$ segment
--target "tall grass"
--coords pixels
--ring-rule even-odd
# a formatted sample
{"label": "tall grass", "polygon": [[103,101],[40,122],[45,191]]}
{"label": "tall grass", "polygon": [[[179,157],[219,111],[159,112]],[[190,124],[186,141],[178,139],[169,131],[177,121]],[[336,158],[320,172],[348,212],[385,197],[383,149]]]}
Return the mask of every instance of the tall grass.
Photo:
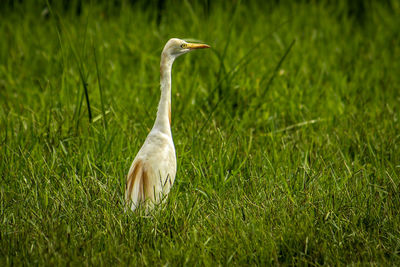
{"label": "tall grass", "polygon": [[[365,264],[394,265],[400,261],[399,126],[400,77],[399,16],[400,7],[395,0],[384,3],[364,2],[361,8],[341,0],[334,5],[328,2],[283,1],[279,3],[247,2],[217,3],[213,1],[119,2],[90,3],[70,2],[66,7],[60,2],[41,3],[24,1],[5,3],[0,11],[0,143],[0,265],[28,264],[37,265],[187,265],[308,264],[312,265]],[[176,180],[167,202],[149,215],[123,212],[123,196],[126,174],[133,159],[153,124],[159,97],[159,58],[163,46],[170,37],[193,38],[210,44],[212,49],[192,53],[179,58],[173,69],[172,129],[177,153],[178,169]]]}

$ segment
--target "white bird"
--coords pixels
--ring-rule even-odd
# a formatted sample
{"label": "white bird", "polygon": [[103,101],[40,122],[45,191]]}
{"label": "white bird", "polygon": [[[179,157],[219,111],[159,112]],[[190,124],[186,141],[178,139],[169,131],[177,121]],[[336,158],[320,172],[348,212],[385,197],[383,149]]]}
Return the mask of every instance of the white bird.
{"label": "white bird", "polygon": [[201,44],[189,43],[181,39],[173,38],[166,43],[161,55],[160,70],[160,80],[161,94],[156,119],[153,127],[135,158],[128,173],[125,194],[126,206],[134,210],[139,206],[143,206],[148,210],[158,203],[165,199],[171,188],[174,182],[177,168],[176,163],[176,155],[171,130],[171,71],[174,60],[181,55],[196,49],[205,48],[210,48],[205,44]]}

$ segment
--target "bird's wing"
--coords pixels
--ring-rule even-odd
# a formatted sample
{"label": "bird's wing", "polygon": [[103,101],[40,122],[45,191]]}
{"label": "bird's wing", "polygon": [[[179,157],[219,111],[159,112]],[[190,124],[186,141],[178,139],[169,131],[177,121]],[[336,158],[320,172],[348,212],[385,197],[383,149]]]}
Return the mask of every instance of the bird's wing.
{"label": "bird's wing", "polygon": [[146,197],[145,193],[146,187],[147,182],[148,184],[148,174],[146,168],[141,160],[137,160],[133,165],[129,173],[128,174],[126,186],[125,195],[126,205],[130,205],[133,211],[140,203],[145,201]]}

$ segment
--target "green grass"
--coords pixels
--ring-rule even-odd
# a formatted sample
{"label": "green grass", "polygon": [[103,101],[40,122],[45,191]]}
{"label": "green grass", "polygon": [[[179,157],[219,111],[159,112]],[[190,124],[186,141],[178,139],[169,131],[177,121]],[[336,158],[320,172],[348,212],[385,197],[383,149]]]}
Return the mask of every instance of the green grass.
{"label": "green grass", "polygon": [[[212,265],[283,264],[320,265],[363,264],[394,265],[400,263],[400,15],[400,5],[396,0],[385,3],[363,2],[364,9],[344,2],[322,3],[283,2],[276,4],[237,2],[233,6],[209,1],[202,3],[167,1],[159,19],[154,4],[84,4],[78,16],[73,2],[68,10],[54,3],[48,15],[40,15],[46,5],[26,1],[2,6],[0,25],[0,265]],[[174,186],[165,205],[148,215],[123,211],[123,197],[126,175],[133,159],[153,124],[159,97],[159,57],[164,44],[171,37],[199,39],[211,45],[213,49],[198,51],[181,57],[175,62],[173,71],[172,128],[177,153],[178,169]]]}

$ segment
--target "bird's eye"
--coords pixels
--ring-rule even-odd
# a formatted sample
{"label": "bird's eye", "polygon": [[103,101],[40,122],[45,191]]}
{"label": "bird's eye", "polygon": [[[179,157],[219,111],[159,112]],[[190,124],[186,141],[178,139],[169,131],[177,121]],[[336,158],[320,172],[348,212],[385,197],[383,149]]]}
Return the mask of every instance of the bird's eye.
{"label": "bird's eye", "polygon": [[181,48],[185,48],[183,49],[187,48],[187,44],[186,43],[182,43],[184,44],[181,44]]}

